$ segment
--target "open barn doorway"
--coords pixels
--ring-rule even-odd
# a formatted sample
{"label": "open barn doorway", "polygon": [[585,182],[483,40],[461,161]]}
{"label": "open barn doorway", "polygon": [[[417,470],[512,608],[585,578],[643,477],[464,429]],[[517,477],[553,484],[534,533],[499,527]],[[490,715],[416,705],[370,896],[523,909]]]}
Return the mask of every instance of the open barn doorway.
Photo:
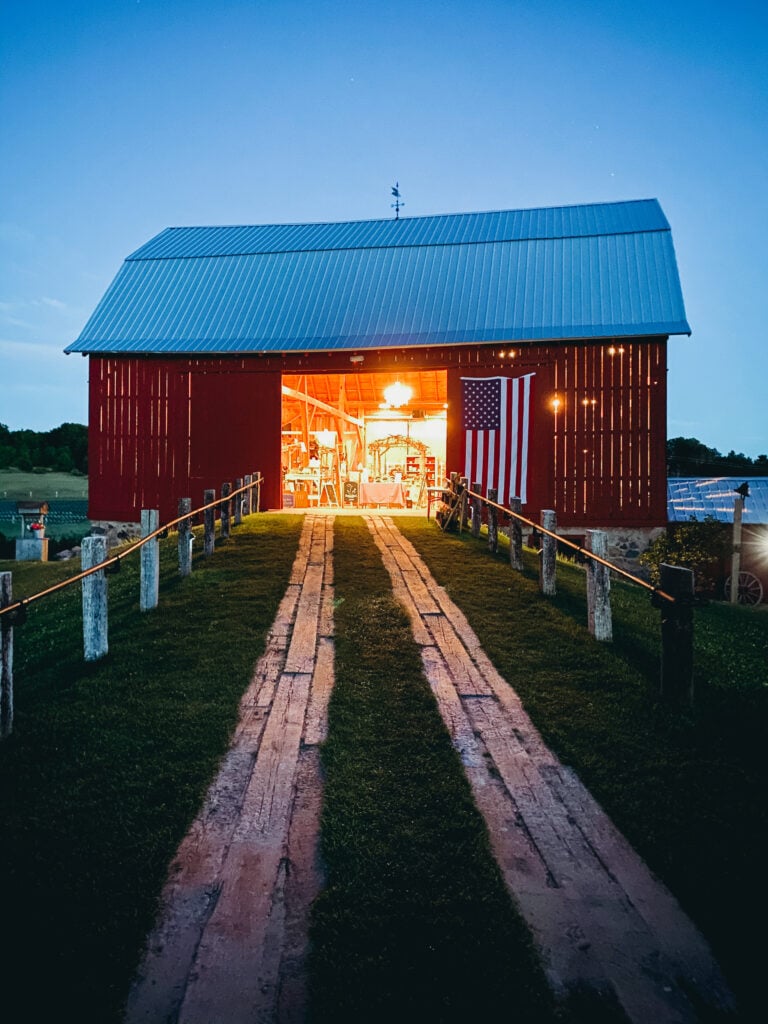
{"label": "open barn doorway", "polygon": [[445,473],[447,410],[447,372],[443,370],[396,372],[318,373],[284,375],[282,379],[282,507],[305,508],[402,508],[427,510],[429,488],[442,485]]}

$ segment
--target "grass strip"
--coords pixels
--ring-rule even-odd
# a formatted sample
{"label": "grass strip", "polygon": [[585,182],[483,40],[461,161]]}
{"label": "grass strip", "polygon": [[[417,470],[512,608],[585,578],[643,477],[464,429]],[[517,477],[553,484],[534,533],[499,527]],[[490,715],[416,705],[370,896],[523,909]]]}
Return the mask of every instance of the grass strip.
{"label": "grass strip", "polygon": [[709,939],[739,998],[745,1020],[757,1019],[763,1009],[761,932],[765,911],[765,887],[760,880],[767,856],[768,818],[765,796],[768,779],[768,609],[712,604],[695,610],[695,706],[693,710],[671,708],[658,698],[660,615],[643,591],[621,583],[612,583],[614,644],[598,644],[587,632],[584,569],[565,562],[558,563],[558,595],[550,601],[539,595],[536,553],[526,551],[526,572],[521,576],[510,571],[507,548],[492,557],[483,538],[443,534],[433,523],[404,517],[397,523],[468,618],[498,670],[514,686],[537,727],[564,763],[571,765],[650,866],[666,882]]}
{"label": "grass strip", "polygon": [[[261,515],[247,518],[208,560],[196,553],[192,577],[178,579],[175,534],[162,547],[160,607],[144,615],[138,610],[139,556],[124,560],[120,573],[109,577],[110,654],[98,663],[83,663],[79,585],[30,606],[28,623],[15,630],[16,716],[14,734],[0,745],[0,876],[3,880],[4,1021],[49,1021],[71,1016],[81,1022],[117,1021],[170,861],[199,806],[236,723],[239,699],[248,682],[288,580],[302,522],[301,517]],[[5,563],[0,568],[13,568],[15,597],[29,594],[73,572],[72,566]]]}
{"label": "grass strip", "polygon": [[513,910],[491,853],[484,825],[425,678],[407,617],[392,595],[390,581],[367,527],[360,518],[337,518],[334,545],[335,586],[336,682],[330,705],[329,737],[322,750],[326,784],[322,824],[322,847],[329,885],[313,907],[311,982],[315,1021],[449,1021],[490,1019],[503,1008],[506,1020],[544,1022],[551,1019],[551,1002],[525,928]]}

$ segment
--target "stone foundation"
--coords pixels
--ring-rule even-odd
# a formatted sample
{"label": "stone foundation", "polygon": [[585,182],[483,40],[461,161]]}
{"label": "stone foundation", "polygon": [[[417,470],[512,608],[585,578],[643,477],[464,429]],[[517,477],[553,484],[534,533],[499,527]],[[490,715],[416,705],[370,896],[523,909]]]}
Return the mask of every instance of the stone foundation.
{"label": "stone foundation", "polygon": [[[644,579],[648,579],[648,569],[637,561],[639,557],[657,537],[665,532],[665,527],[628,528],[624,527],[600,527],[607,537],[607,551],[606,558],[618,566]],[[584,537],[585,530],[578,531],[571,527],[557,532],[563,536],[578,540]]]}

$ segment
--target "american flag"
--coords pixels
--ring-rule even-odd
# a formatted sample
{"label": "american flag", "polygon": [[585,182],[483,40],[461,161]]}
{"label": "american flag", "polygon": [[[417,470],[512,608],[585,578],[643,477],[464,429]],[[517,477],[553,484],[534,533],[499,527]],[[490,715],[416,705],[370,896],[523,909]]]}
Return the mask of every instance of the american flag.
{"label": "american flag", "polygon": [[524,504],[527,497],[528,454],[532,420],[534,373],[519,377],[461,378],[462,390],[462,424],[465,442],[465,462],[464,471],[469,483],[479,482],[486,493],[489,488],[497,488],[499,502],[504,504],[510,496],[518,496]]}

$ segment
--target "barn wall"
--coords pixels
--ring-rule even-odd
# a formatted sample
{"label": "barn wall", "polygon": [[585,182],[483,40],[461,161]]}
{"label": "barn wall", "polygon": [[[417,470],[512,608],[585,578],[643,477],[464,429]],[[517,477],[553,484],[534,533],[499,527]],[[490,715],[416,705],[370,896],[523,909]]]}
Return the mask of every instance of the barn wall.
{"label": "barn wall", "polygon": [[513,376],[536,372],[535,411],[529,461],[529,499],[523,514],[536,520],[542,507],[556,510],[560,527],[584,528],[605,526],[654,527],[666,524],[666,341],[645,339],[635,341],[520,346],[511,365],[498,361],[477,366],[466,362],[449,372],[449,418],[447,470],[460,470],[464,460],[460,415],[460,376],[465,375],[489,376],[503,373]]}
{"label": "barn wall", "polygon": [[[534,519],[541,508],[555,508],[561,527],[617,526],[652,527],[666,523],[666,339],[641,339],[630,341],[519,345],[513,350],[491,345],[417,349],[386,349],[365,353],[365,364],[355,372],[439,368],[448,370],[449,401],[446,469],[459,470],[464,461],[460,432],[459,376],[536,373],[536,395],[527,514]],[[206,487],[219,491],[222,482],[258,469],[265,477],[262,508],[281,507],[281,379],[283,373],[350,372],[349,352],[217,358],[90,357],[90,515],[94,519],[138,520],[141,507],[159,507],[163,520],[175,516],[178,497],[189,496],[198,504]]]}
{"label": "barn wall", "polygon": [[257,360],[205,360],[116,357],[90,357],[89,410],[89,516],[93,519],[139,520],[141,508],[159,508],[162,521],[176,516],[179,497],[191,497],[194,507],[203,503],[203,491],[212,487],[219,495],[221,484],[258,469],[265,477],[262,507],[276,507],[279,502],[280,478],[280,371],[262,372]]}
{"label": "barn wall", "polygon": [[666,341],[641,341],[553,346],[553,392],[548,410],[552,428],[552,456],[553,506],[562,525],[602,526],[606,525],[659,526],[666,522]]}

